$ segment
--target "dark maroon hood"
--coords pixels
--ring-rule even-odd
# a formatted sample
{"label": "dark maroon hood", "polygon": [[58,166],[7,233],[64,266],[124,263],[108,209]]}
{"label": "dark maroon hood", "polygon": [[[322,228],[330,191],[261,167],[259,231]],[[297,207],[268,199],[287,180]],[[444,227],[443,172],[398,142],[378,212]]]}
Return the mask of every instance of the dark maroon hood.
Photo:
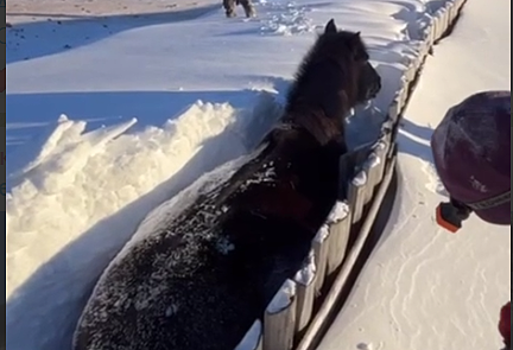
{"label": "dark maroon hood", "polygon": [[[510,181],[511,118],[511,93],[507,91],[489,91],[474,94],[449,110],[432,135],[431,144],[435,166],[442,182],[451,197],[463,203],[470,205],[505,195],[509,198],[508,194],[510,190]],[[507,203],[503,200],[491,208],[473,211],[482,219],[493,224],[510,225],[511,221],[510,208],[510,199],[506,199]]]}

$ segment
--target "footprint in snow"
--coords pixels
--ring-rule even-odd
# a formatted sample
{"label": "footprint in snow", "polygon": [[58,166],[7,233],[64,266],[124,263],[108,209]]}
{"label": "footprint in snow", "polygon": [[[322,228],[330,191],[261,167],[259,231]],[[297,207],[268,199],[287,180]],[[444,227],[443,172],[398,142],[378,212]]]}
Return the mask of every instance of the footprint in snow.
{"label": "footprint in snow", "polygon": [[357,349],[360,350],[373,350],[372,344],[361,343],[357,345]]}

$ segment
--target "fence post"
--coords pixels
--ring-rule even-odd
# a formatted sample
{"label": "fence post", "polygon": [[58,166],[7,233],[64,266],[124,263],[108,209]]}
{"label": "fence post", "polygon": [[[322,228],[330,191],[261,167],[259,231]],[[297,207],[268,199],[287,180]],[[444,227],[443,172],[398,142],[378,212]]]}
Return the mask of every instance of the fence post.
{"label": "fence post", "polygon": [[314,255],[316,268],[315,293],[316,295],[319,294],[323,286],[326,274],[329,246],[329,234],[330,236],[329,226],[325,224],[319,230],[317,234],[314,238],[312,242],[312,247],[314,251]]}
{"label": "fence post", "polygon": [[389,142],[387,141],[388,137],[389,136],[385,135],[375,144],[374,151],[379,159],[380,159],[380,163],[378,167],[378,171],[376,179],[376,183],[375,187],[377,187],[381,182],[383,178],[385,172],[386,164],[386,154],[388,150],[388,148]]}
{"label": "fence post", "polygon": [[367,182],[367,175],[364,168],[356,174],[356,176],[350,181],[349,188],[349,202],[353,212],[352,223],[356,223],[360,220],[362,215],[363,209],[364,196],[363,196]]}
{"label": "fence post", "polygon": [[308,255],[301,269],[295,274],[294,281],[297,286],[296,321],[295,334],[301,333],[307,326],[312,316],[315,297],[315,289],[316,285],[315,282],[317,275],[314,250],[312,249]]}
{"label": "fence post", "polygon": [[281,288],[276,294],[266,309],[264,317],[264,333],[263,350],[291,350],[293,345],[296,316],[296,297],[297,287],[294,281],[287,279],[284,283]]}
{"label": "fence post", "polygon": [[328,244],[328,255],[326,271],[326,275],[328,276],[338,269],[342,263],[345,256],[350,234],[351,224],[351,217],[352,217],[350,208],[347,202],[337,201],[329,215],[327,222],[329,226],[330,232]]}
{"label": "fence post", "polygon": [[363,204],[364,208],[372,199],[374,193],[374,189],[377,183],[377,179],[379,170],[380,163],[382,162],[375,152],[372,152],[369,156],[367,160],[364,165],[367,175],[367,183],[365,187]]}

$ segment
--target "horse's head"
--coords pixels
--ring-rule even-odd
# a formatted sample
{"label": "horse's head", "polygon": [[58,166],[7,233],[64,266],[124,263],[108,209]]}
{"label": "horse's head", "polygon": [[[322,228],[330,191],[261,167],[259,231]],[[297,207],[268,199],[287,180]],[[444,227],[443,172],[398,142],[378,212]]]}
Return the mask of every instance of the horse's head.
{"label": "horse's head", "polygon": [[303,60],[296,75],[296,80],[289,91],[284,115],[281,119],[286,123],[298,126],[308,131],[322,146],[333,142],[341,144],[345,144],[345,124],[345,119],[352,108],[375,97],[381,89],[381,78],[369,62],[369,56],[359,33],[337,30],[334,20],[330,20],[324,30]]}
{"label": "horse's head", "polygon": [[348,92],[348,96],[353,104],[360,104],[376,97],[381,89],[381,79],[379,75],[369,62],[369,55],[365,46],[360,36],[360,32],[354,32],[338,30],[336,26],[335,22],[332,18],[327,24],[324,33],[320,36],[330,48],[332,55],[341,66],[349,66],[347,72],[352,82],[355,91]]}

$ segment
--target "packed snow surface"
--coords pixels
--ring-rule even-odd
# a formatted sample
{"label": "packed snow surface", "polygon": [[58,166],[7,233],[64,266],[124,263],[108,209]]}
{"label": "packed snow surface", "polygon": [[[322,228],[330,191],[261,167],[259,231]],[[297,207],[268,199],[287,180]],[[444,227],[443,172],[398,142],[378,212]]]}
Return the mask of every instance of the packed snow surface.
{"label": "packed snow surface", "polygon": [[399,158],[400,182],[392,217],[378,246],[367,263],[348,301],[318,348],[320,350],[340,350],[343,343],[346,349],[397,350],[416,349],[499,349],[503,347],[497,328],[501,306],[510,300],[511,272],[511,228],[489,225],[472,216],[456,236],[436,226],[434,219],[435,208],[439,202],[447,199],[433,166],[429,142],[433,130],[449,108],[476,92],[486,90],[510,90],[511,74],[510,1],[469,0],[465,6],[463,14],[453,33],[435,48],[434,57],[429,57],[416,91],[406,112],[403,127],[399,136]]}
{"label": "packed snow surface", "polygon": [[[326,2],[321,0],[273,0],[256,3],[258,17],[254,19],[225,19],[219,4],[159,13],[163,4],[155,4],[155,13],[150,13],[151,2],[145,2],[145,15],[132,15],[110,8],[116,14],[99,17],[80,11],[59,17],[55,7],[49,21],[40,13],[28,22],[15,22],[7,31],[7,158],[6,239],[7,285],[6,289],[8,349],[68,350],[76,321],[98,277],[113,258],[131,238],[137,227],[150,211],[179,193],[203,174],[252,150],[279,115],[285,92],[301,59],[329,19],[333,17],[341,28],[361,31],[375,65],[386,87],[366,110],[359,109],[348,121],[349,140],[353,146],[373,140],[389,103],[400,85],[400,76],[418,49],[418,32],[427,25],[431,13],[445,2],[436,0],[371,0]],[[26,18],[33,0],[16,1]],[[106,3],[102,3],[103,12],[109,13]],[[116,0],[111,6],[117,7],[122,0]]]}

